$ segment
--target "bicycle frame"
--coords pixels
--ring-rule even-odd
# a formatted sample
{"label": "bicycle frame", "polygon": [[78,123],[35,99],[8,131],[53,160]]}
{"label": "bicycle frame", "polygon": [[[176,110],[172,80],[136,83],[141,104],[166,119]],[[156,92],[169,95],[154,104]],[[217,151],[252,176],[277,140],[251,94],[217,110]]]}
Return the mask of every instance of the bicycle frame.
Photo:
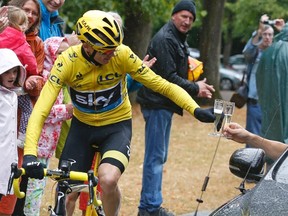
{"label": "bicycle frame", "polygon": [[[89,200],[88,205],[92,206],[96,208],[101,208],[102,204],[101,200],[98,199],[96,195],[96,187],[98,183],[98,179],[95,176],[93,170],[89,170],[87,173],[74,171],[70,171],[70,168],[74,161],[63,161],[60,166],[60,169],[53,169],[55,170],[48,169],[44,169],[44,176],[52,179],[57,181],[58,185],[57,198],[55,202],[55,207],[49,206],[50,216],[66,216],[66,196],[75,190],[79,190],[79,188],[86,188],[88,186],[89,192]],[[26,173],[24,168],[18,168],[16,162],[11,165],[11,173],[9,181],[8,189],[7,194],[10,194],[12,186],[13,184],[14,193],[17,198],[25,198],[25,193],[20,191],[19,185],[20,177]],[[83,181],[87,181],[89,185],[85,185],[83,184],[79,186],[79,184],[74,187],[68,184],[68,180]],[[96,213],[95,215],[101,216]]]}

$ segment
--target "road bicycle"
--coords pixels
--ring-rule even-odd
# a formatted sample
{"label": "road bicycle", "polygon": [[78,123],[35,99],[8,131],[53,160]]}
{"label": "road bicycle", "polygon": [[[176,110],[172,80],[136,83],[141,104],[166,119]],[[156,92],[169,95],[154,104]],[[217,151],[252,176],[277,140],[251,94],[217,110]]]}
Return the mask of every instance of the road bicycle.
{"label": "road bicycle", "polygon": [[[44,176],[56,181],[58,182],[57,194],[54,207],[50,206],[48,207],[48,211],[50,212],[49,216],[66,216],[66,198],[67,194],[74,192],[79,192],[85,190],[89,192],[89,198],[87,207],[86,216],[105,216],[103,209],[101,200],[98,195],[97,190],[98,179],[95,175],[97,175],[97,171],[89,170],[86,174],[85,172],[71,171],[71,165],[76,162],[73,160],[63,160],[60,165],[60,169],[44,169]],[[15,194],[17,198],[25,198],[25,193],[20,191],[19,182],[22,176],[26,173],[24,168],[18,168],[16,162],[11,165],[11,174],[9,180],[7,195],[11,193],[12,185]],[[87,182],[87,184],[69,184],[68,180]]]}

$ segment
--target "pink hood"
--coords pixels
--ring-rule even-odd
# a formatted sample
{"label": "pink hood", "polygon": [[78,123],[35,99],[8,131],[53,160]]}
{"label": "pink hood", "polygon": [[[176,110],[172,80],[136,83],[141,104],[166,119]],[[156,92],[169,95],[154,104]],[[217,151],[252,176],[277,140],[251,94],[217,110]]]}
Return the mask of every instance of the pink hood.
{"label": "pink hood", "polygon": [[32,52],[31,48],[27,41],[25,36],[22,32],[18,30],[8,26],[0,35],[0,48],[7,48],[13,50],[16,54],[21,63],[25,66],[27,65],[26,69],[27,71],[27,76],[33,75],[37,75],[38,73],[36,58]]}
{"label": "pink hood", "polygon": [[60,46],[60,45],[65,38],[66,37],[53,37],[46,39],[44,42],[44,51],[45,55],[44,66],[44,70],[46,70],[50,72],[57,57],[57,52]]}

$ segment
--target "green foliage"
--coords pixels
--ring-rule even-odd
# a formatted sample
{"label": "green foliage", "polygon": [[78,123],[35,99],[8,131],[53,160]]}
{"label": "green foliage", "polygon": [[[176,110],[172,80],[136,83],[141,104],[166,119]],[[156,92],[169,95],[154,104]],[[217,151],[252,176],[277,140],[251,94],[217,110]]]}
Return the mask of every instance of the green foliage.
{"label": "green foliage", "polygon": [[136,16],[147,21],[148,22],[152,20],[155,26],[159,26],[159,24],[162,24],[168,20],[171,14],[173,6],[177,0],[125,0],[121,1],[115,0],[85,0],[81,1],[75,0],[70,0],[65,2],[65,3],[61,9],[60,14],[64,19],[69,29],[73,29],[73,27],[82,14],[89,10],[94,10],[115,11],[119,13],[125,24],[125,19],[129,14],[133,14]]}
{"label": "green foliage", "polygon": [[[167,18],[170,14],[171,11],[166,9],[168,8],[172,8],[173,4],[176,1],[170,0],[167,1],[163,0],[149,0],[151,1],[143,0],[126,0],[123,2],[123,6],[125,5],[129,5],[129,11],[124,11],[136,15],[140,14],[144,14],[148,17],[143,17],[150,21],[153,17],[153,20],[159,20]],[[127,7],[123,7],[121,8],[127,9]]]}
{"label": "green foliage", "polygon": [[228,30],[226,25],[230,24],[232,27],[232,36],[235,38],[240,37],[246,41],[250,37],[252,32],[258,27],[259,20],[262,14],[267,14],[271,19],[282,18],[287,21],[288,15],[288,1],[280,0],[238,0],[233,3],[226,2],[226,14],[229,13],[234,14],[231,16],[224,16],[224,26],[223,31]]}
{"label": "green foliage", "polygon": [[61,17],[66,21],[67,29],[68,32],[74,29],[74,27],[77,21],[86,11],[91,10],[96,10],[113,11],[117,11],[116,8],[122,7],[123,3],[123,2],[119,1],[93,0],[85,0],[81,1],[75,0],[68,0],[70,1],[65,1],[65,3],[61,9],[60,12]]}
{"label": "green foliage", "polygon": [[[172,9],[178,0],[109,0],[70,0],[66,1],[60,12],[67,25],[67,32],[71,32],[74,28],[74,26],[78,19],[86,11],[95,9],[107,11],[115,11],[119,13],[123,19],[125,26],[125,20],[129,15],[133,15],[148,22],[152,21],[153,25],[153,34],[165,23],[170,19]],[[236,39],[240,38],[243,42],[247,41],[253,31],[257,28],[260,16],[266,13],[271,19],[282,18],[287,21],[288,19],[288,0],[226,0],[224,18],[222,24],[223,37],[224,41],[230,36],[229,32],[232,32],[232,38]],[[202,7],[203,0],[195,0],[197,11],[197,20],[193,25],[193,29],[189,35],[188,40],[189,44],[194,47],[198,47],[201,29],[203,28],[202,23],[202,19],[207,16],[207,11],[203,10]]]}

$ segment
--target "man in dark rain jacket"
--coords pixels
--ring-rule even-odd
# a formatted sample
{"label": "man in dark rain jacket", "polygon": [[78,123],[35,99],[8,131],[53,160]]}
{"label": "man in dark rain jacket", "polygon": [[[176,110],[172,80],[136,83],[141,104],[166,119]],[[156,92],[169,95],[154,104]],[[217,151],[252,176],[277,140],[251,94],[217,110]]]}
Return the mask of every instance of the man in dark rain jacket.
{"label": "man in dark rain jacket", "polygon": [[288,143],[288,114],[287,110],[288,104],[288,93],[287,89],[288,83],[288,24],[281,19],[276,19],[274,27],[279,30],[281,30],[281,32],[275,36],[273,44],[265,50],[260,61],[256,75],[257,87],[259,96],[259,100],[262,110],[262,126],[261,135],[265,138],[282,142]]}
{"label": "man in dark rain jacket", "polygon": [[[161,207],[162,201],[162,178],[163,166],[167,159],[170,133],[173,113],[183,115],[183,110],[173,102],[167,98],[143,86],[138,92],[137,101],[141,105],[141,109],[146,123],[145,132],[145,150],[143,171],[141,196],[138,216],[161,215],[172,215],[174,214]],[[196,12],[195,3],[190,0],[183,0],[176,4],[172,12],[171,20],[161,28],[152,39],[148,48],[148,53],[150,57],[156,57],[157,61],[152,68],[155,73],[171,82],[180,86],[188,92],[192,96],[204,97],[211,98],[214,90],[213,86],[206,84],[206,79],[195,83],[188,80],[188,45],[186,41],[187,34],[196,18]]]}

